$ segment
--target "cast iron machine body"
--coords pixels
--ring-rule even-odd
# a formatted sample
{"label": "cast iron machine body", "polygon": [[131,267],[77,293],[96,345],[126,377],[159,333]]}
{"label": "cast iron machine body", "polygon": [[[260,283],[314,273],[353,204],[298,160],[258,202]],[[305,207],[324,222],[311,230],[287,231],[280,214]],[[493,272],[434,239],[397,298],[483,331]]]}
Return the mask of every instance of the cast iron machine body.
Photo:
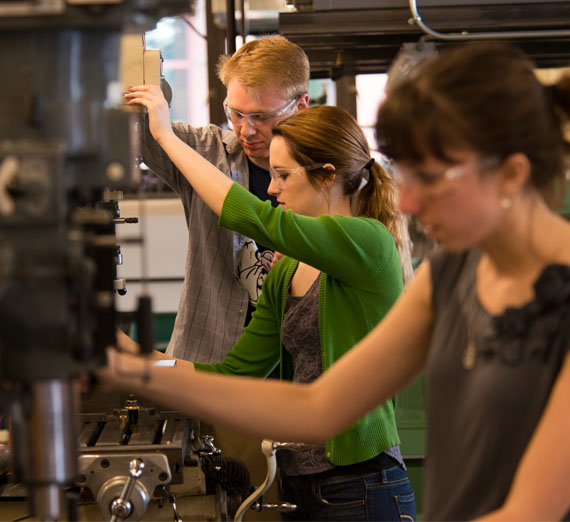
{"label": "cast iron machine body", "polygon": [[114,285],[116,245],[112,212],[98,205],[107,187],[120,190],[132,187],[137,178],[137,140],[132,114],[121,109],[122,91],[119,81],[120,41],[122,33],[147,31],[163,16],[191,10],[189,1],[173,0],[68,0],[39,0],[27,2],[0,2],[0,64],[3,74],[0,90],[0,377],[10,412],[13,465],[16,478],[28,487],[32,511],[40,520],[56,520],[66,516],[65,488],[77,480],[76,380],[82,373],[105,363],[105,349],[115,343]]}

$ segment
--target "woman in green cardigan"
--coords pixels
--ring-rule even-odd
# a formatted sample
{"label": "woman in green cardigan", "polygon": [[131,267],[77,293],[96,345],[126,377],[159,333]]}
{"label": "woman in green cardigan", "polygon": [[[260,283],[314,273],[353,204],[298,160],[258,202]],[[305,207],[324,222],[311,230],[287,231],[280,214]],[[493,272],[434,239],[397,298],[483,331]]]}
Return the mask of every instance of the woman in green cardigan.
{"label": "woman in green cardigan", "polygon": [[[130,100],[148,107],[151,133],[211,209],[220,215],[220,224],[283,254],[269,273],[252,319],[240,339],[222,362],[214,364],[180,362],[174,370],[180,373],[198,371],[266,378],[279,363],[281,379],[299,382],[312,382],[374,328],[401,293],[404,281],[411,277],[409,242],[405,220],[397,210],[397,191],[388,173],[371,158],[366,139],[355,120],[340,108],[323,106],[306,109],[275,126],[270,149],[271,183],[268,190],[280,202],[278,209],[258,199],[181,142],[171,130],[168,109],[158,88],[148,86],[131,88]],[[325,443],[302,452],[280,451],[278,457],[283,483],[282,499],[298,505],[298,509],[282,517],[291,520],[395,520],[415,518],[415,501],[400,451],[394,414],[395,400],[389,400]],[[132,372],[110,372],[115,385],[184,410],[184,389],[173,388],[167,373],[160,377],[152,366],[148,385],[131,378]],[[120,353],[122,370],[139,365],[139,359]],[[244,124],[250,124],[248,115],[240,115]]]}

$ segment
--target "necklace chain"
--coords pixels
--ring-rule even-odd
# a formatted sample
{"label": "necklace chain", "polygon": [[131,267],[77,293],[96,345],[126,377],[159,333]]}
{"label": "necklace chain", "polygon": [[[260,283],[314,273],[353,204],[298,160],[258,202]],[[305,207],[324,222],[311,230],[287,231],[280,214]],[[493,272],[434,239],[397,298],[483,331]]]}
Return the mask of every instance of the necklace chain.
{"label": "necklace chain", "polygon": [[471,286],[471,295],[463,302],[468,301],[465,305],[465,321],[467,333],[467,341],[462,358],[462,365],[467,370],[473,370],[477,362],[478,354],[476,343],[476,338],[479,328],[482,326],[486,319],[480,312],[477,294],[476,283],[476,276],[474,276]]}

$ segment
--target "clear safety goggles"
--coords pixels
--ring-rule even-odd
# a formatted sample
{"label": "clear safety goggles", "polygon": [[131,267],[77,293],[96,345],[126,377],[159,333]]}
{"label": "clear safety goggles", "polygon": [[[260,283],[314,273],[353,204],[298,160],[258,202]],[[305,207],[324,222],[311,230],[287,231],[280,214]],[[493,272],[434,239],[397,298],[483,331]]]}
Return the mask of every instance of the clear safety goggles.
{"label": "clear safety goggles", "polygon": [[229,107],[226,99],[223,103],[224,111],[227,117],[230,127],[243,125],[245,119],[251,127],[258,128],[268,126],[271,124],[274,119],[287,114],[293,110],[295,104],[301,96],[297,96],[281,109],[275,112],[242,113],[241,111]]}
{"label": "clear safety goggles", "polygon": [[279,188],[283,188],[287,179],[291,174],[295,174],[303,170],[308,171],[317,169],[321,168],[326,164],[322,163],[318,163],[305,166],[301,166],[293,168],[279,167],[270,167],[269,170],[271,177],[276,184]]}

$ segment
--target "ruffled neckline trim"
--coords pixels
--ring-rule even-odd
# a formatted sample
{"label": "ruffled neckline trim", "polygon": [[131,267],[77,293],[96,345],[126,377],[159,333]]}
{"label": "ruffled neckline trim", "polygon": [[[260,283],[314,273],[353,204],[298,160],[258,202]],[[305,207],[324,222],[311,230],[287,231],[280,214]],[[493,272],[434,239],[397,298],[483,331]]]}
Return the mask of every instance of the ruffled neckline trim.
{"label": "ruffled neckline trim", "polygon": [[566,265],[552,264],[545,267],[534,284],[535,298],[521,307],[508,307],[501,315],[495,316],[491,315],[490,330],[479,337],[477,351],[483,359],[495,359],[504,364],[511,365],[518,365],[527,360],[547,361],[558,338],[565,342],[569,328],[570,306],[570,267]]}
{"label": "ruffled neckline trim", "polygon": [[570,302],[570,267],[562,264],[550,264],[544,268],[534,284],[535,298],[519,308],[507,307],[501,315],[492,317],[496,335],[521,336],[531,323],[533,319],[552,309],[558,309],[565,311],[566,307],[561,306]]}

